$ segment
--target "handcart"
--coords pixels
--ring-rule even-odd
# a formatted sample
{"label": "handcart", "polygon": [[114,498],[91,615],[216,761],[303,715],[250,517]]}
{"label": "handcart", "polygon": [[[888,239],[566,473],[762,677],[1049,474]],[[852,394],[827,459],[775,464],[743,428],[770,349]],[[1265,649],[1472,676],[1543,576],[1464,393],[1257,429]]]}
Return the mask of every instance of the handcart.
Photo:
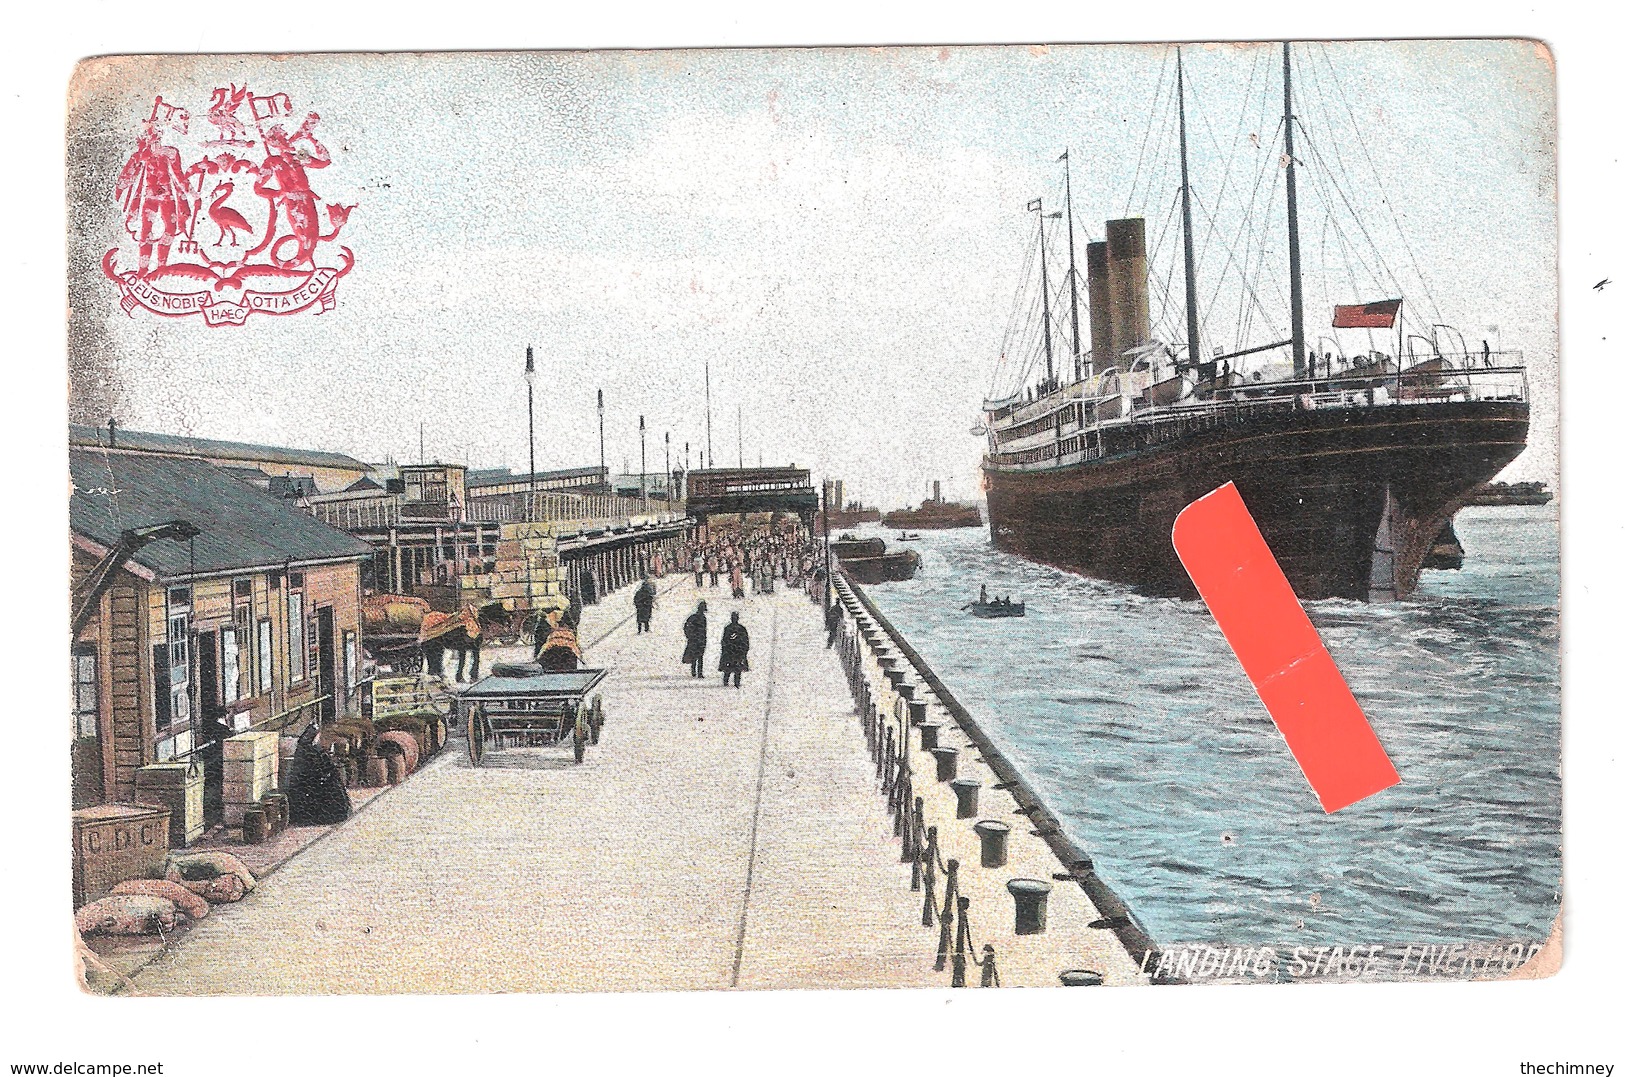
{"label": "handcart", "polygon": [[604,719],[601,696],[595,696],[589,705],[587,698],[609,674],[605,669],[584,669],[565,672],[546,672],[533,664],[503,665],[459,694],[457,701],[459,726],[466,731],[470,764],[480,766],[487,751],[513,746],[549,746],[571,741],[577,763],[583,761],[587,745],[597,743]]}

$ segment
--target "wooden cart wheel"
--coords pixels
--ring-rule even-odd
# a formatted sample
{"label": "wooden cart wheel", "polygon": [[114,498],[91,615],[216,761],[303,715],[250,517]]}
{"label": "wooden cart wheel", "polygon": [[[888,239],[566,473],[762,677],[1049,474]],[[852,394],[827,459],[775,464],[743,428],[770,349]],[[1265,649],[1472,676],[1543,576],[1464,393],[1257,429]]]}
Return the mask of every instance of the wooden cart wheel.
{"label": "wooden cart wheel", "polygon": [[477,709],[471,709],[467,723],[468,745],[468,753],[471,764],[476,767],[480,765],[484,752],[483,738],[484,734],[483,722]]}

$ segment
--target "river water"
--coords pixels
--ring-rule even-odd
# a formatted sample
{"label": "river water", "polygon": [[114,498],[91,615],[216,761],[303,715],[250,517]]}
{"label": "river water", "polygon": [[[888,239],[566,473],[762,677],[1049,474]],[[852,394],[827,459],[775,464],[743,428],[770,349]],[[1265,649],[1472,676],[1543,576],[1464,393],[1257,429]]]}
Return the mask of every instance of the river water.
{"label": "river water", "polygon": [[[1468,558],[1461,571],[1426,571],[1416,594],[1404,603],[1372,605],[1336,600],[1308,603],[1307,610],[1395,764],[1403,784],[1326,816],[1202,603],[1143,597],[1124,587],[1038,565],[992,549],[985,528],[921,533],[922,570],[914,581],[869,587],[869,595],[1004,749],[1158,942],[1318,945],[1544,939],[1556,914],[1560,885],[1558,528],[1556,507],[1466,508],[1455,521]],[[1026,618],[982,621],[960,610],[981,586],[1028,601]],[[894,544],[897,533],[865,528]]]}

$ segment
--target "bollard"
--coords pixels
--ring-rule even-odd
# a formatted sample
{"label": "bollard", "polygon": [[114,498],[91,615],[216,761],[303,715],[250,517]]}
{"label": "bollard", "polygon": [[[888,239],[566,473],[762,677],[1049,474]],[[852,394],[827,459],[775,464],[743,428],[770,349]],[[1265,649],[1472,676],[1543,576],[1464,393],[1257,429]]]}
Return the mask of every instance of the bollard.
{"label": "bollard", "polygon": [[1008,881],[1006,885],[1014,900],[1015,906],[1015,934],[1022,935],[1043,933],[1047,925],[1047,900],[1053,886],[1047,881],[1024,878],[1017,878]]}
{"label": "bollard", "polygon": [[1080,969],[1064,970],[1058,975],[1062,986],[1068,987],[1089,986],[1099,986],[1103,984],[1103,975],[1099,972],[1092,970]]}
{"label": "bollard", "polygon": [[924,700],[912,699],[908,703],[908,718],[911,725],[920,726],[927,720],[927,705]]}
{"label": "bollard", "polygon": [[981,840],[981,865],[985,868],[995,868],[1002,867],[1007,863],[1008,853],[1008,838],[1010,831],[1009,825],[997,820],[986,819],[976,823],[973,828]]}
{"label": "bollard", "polygon": [[938,747],[938,737],[943,723],[927,721],[919,725],[920,743],[922,750],[931,751]]}
{"label": "bollard", "polygon": [[979,810],[979,792],[982,782],[973,778],[956,778],[949,783],[957,799],[956,817],[960,819],[976,818]]}
{"label": "bollard", "polygon": [[930,750],[936,761],[936,777],[938,781],[951,781],[957,776],[957,763],[959,752],[956,748],[940,746]]}
{"label": "bollard", "polygon": [[897,685],[897,692],[905,702],[913,700],[917,687],[911,680],[903,679]]}
{"label": "bollard", "polygon": [[886,678],[892,687],[894,691],[898,690],[906,675],[901,669],[890,667],[885,669],[884,673]]}

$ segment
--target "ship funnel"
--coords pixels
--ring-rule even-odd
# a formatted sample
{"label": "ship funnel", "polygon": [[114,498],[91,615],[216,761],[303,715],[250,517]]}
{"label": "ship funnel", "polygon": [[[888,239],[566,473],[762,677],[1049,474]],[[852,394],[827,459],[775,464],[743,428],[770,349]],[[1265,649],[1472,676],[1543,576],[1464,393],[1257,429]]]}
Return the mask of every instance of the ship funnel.
{"label": "ship funnel", "polygon": [[[1149,312],[1149,293],[1146,262],[1145,223],[1142,217],[1106,221],[1106,230],[1108,301],[1113,358],[1118,361],[1131,349],[1147,344],[1150,339]],[[1091,297],[1093,301],[1093,286],[1091,282]]]}
{"label": "ship funnel", "polygon": [[1091,330],[1091,367],[1096,374],[1116,364],[1116,352],[1112,343],[1109,280],[1109,262],[1106,241],[1088,243],[1086,251],[1087,275]]}
{"label": "ship funnel", "polygon": [[844,511],[846,503],[844,497],[844,481],[837,479],[834,483],[834,507],[836,511]]}

